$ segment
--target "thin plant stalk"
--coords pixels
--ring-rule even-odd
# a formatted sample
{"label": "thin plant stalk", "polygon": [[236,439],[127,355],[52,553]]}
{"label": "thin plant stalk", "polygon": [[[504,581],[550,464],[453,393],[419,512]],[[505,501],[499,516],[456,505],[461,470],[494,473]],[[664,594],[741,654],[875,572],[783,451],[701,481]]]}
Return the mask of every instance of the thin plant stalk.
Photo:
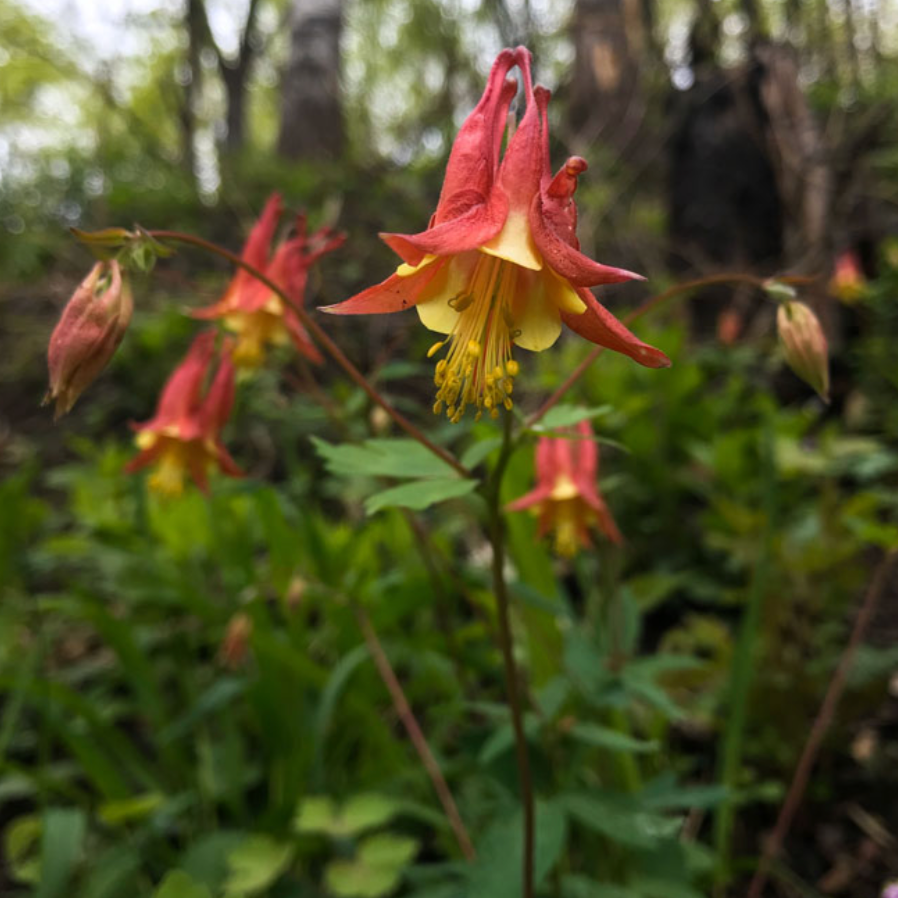
{"label": "thin plant stalk", "polygon": [[719,780],[727,790],[727,795],[715,814],[713,831],[716,860],[716,885],[718,890],[722,889],[730,874],[730,859],[734,812],[733,795],[737,786],[741,765],[750,689],[752,685],[754,669],[753,661],[761,620],[761,613],[769,582],[771,569],[776,505],[776,474],[773,450],[773,431],[772,410],[767,409],[760,438],[761,474],[763,489],[763,527],[745,610],[743,615],[732,668],[728,693],[730,711],[722,741],[718,764]]}
{"label": "thin plant stalk", "polygon": [[352,605],[370,654],[381,677],[390,694],[393,705],[432,783],[462,852],[469,862],[475,860],[476,853],[450,789],[433,754],[402,687],[384,650],[368,614],[359,605]]}
{"label": "thin plant stalk", "polygon": [[857,616],[848,642],[830,681],[798,762],[785,799],[780,809],[773,832],[765,844],[758,866],[750,883],[746,898],[761,898],[771,865],[778,856],[802,799],[823,740],[831,725],[859,647],[888,583],[888,577],[898,556],[898,550],[892,550],[881,562],[868,588],[861,608]]}
{"label": "thin plant stalk", "polygon": [[[670,300],[684,295],[696,289],[726,283],[742,283],[761,289],[765,287],[766,281],[759,277],[745,273],[721,273],[674,285],[666,290],[649,298],[634,310],[622,318],[623,323],[628,325]],[[605,350],[604,346],[595,346],[581,362],[543,404],[540,408],[526,419],[524,427],[529,428],[540,421],[564,396],[574,384],[578,381]],[[778,278],[782,283],[794,284],[808,282],[809,278],[789,277]]]}
{"label": "thin plant stalk", "polygon": [[469,476],[467,469],[449,452],[433,442],[418,428],[387,401],[382,395],[353,364],[329,335],[301,305],[292,301],[281,288],[256,268],[236,254],[200,237],[175,231],[156,230],[145,232],[159,241],[179,242],[197,247],[220,256],[245,270],[271,290],[295,312],[301,323],[333,359],[360,388],[377,404],[382,407],[397,425],[462,476]]}
{"label": "thin plant stalk", "polygon": [[505,561],[505,534],[501,503],[501,486],[503,477],[513,450],[511,435],[512,415],[506,411],[504,415],[503,441],[500,455],[488,486],[487,497],[489,512],[489,532],[492,551],[492,575],[496,604],[507,694],[515,740],[517,763],[523,812],[523,898],[533,898],[534,888],[535,815],[533,788],[528,748],[524,726],[522,701],[516,665],[514,660],[508,592],[504,571]]}

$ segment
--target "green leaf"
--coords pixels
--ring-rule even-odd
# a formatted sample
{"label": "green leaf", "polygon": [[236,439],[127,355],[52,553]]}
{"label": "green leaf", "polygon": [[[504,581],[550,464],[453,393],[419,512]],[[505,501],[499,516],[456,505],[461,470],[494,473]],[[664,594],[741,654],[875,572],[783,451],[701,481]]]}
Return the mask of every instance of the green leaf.
{"label": "green leaf", "polygon": [[107,802],[101,805],[98,810],[98,815],[102,822],[109,826],[114,826],[128,823],[147,817],[160,807],[164,800],[164,796],[157,792],[153,792],[118,801]]}
{"label": "green leaf", "polygon": [[154,894],[153,898],[211,898],[210,892],[204,885],[197,883],[186,873],[180,870],[173,870],[167,874]]}
{"label": "green leaf", "polygon": [[337,808],[335,802],[329,796],[311,796],[301,800],[293,825],[296,832],[303,833],[321,833],[332,834],[337,826]]}
{"label": "green leaf", "polygon": [[658,750],[659,746],[656,741],[645,741],[600,725],[588,723],[577,723],[568,732],[571,738],[582,743],[615,751],[635,753],[648,753]]}
{"label": "green leaf", "polygon": [[316,437],[311,437],[317,452],[322,457],[329,472],[338,476],[381,476],[401,478],[445,478],[452,472],[452,468],[415,440],[407,439],[384,439],[368,440],[360,445],[346,444],[332,445]]}
{"label": "green leaf", "polygon": [[114,844],[97,857],[92,859],[90,872],[79,894],[89,898],[122,898],[126,895],[133,895],[135,890],[135,882],[141,866],[141,858],[136,849],[124,847],[120,844]]}
{"label": "green leaf", "polygon": [[55,898],[71,887],[75,866],[80,858],[86,825],[86,820],[83,810],[54,808],[46,811],[42,819],[42,829],[40,875],[39,883],[34,893],[34,898]]}
{"label": "green leaf", "polygon": [[365,503],[365,510],[370,515],[386,507],[397,506],[417,510],[422,510],[432,505],[454,498],[458,498],[472,492],[478,485],[477,480],[455,478],[421,480],[387,489],[369,496]]}
{"label": "green leaf", "polygon": [[268,836],[256,835],[250,837],[228,855],[229,874],[225,884],[225,896],[258,893],[271,885],[288,867],[293,857],[294,846],[288,843],[278,842]]}
{"label": "green leaf", "polygon": [[325,870],[325,880],[329,891],[341,898],[378,898],[394,891],[399,884],[402,872],[386,868],[380,869],[372,869],[358,861],[337,860],[328,864]]}
{"label": "green leaf", "polygon": [[575,793],[562,796],[563,805],[569,814],[585,826],[617,843],[636,848],[650,848],[655,846],[659,837],[667,835],[672,825],[677,826],[678,822],[646,813],[628,796],[593,792],[588,794]]}
{"label": "green leaf", "polygon": [[20,882],[35,883],[39,880],[39,866],[38,849],[41,833],[41,820],[35,815],[28,815],[16,819],[7,826],[4,836],[4,855],[14,879]]}
{"label": "green leaf", "polygon": [[215,893],[219,892],[228,875],[228,855],[246,840],[246,834],[238,831],[215,830],[192,841],[179,859],[179,868],[188,874],[195,880],[205,885]]}
{"label": "green leaf", "polygon": [[344,805],[341,815],[346,833],[352,835],[383,825],[391,820],[399,811],[399,804],[392,798],[375,793],[364,793],[352,797]]}
{"label": "green leaf", "polygon": [[366,864],[372,867],[388,867],[398,869],[404,868],[415,856],[418,850],[418,841],[412,838],[383,833],[366,838],[359,846],[359,858]]}
{"label": "green leaf", "polygon": [[562,881],[562,892],[563,898],[642,898],[639,892],[617,884],[598,882],[582,875],[575,874],[564,877]]}
{"label": "green leaf", "polygon": [[391,892],[398,886],[404,868],[411,862],[418,850],[418,841],[411,838],[384,833],[367,838],[360,844],[357,857],[353,860],[334,861],[326,867],[325,876],[328,887],[334,894],[348,898],[378,898]]}
{"label": "green leaf", "polygon": [[[504,816],[492,824],[477,844],[477,860],[465,869],[469,878],[466,898],[520,898],[522,890],[523,833],[521,811]],[[538,801],[535,810],[536,837],[535,841],[534,878],[538,888],[554,867],[563,852],[567,834],[566,812],[558,801],[546,802]]]}
{"label": "green leaf", "polygon": [[590,420],[608,413],[614,409],[608,404],[596,407],[588,407],[572,405],[558,405],[551,409],[532,429],[538,431],[545,431],[574,426],[584,420]]}
{"label": "green leaf", "polygon": [[501,437],[497,437],[478,441],[471,446],[461,455],[460,462],[465,468],[472,469],[476,467],[486,459],[493,451],[501,446],[503,441]]}

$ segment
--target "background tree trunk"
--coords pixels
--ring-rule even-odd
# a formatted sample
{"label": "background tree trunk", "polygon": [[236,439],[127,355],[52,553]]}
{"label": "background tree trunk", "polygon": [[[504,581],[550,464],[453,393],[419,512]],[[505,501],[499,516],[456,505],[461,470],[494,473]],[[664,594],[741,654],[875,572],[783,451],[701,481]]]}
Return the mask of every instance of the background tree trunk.
{"label": "background tree trunk", "polygon": [[278,152],[287,159],[326,159],[342,157],[345,141],[340,74],[341,64],[342,0],[293,0],[291,15],[291,41],[289,58],[282,84],[281,128],[278,143]]}
{"label": "background tree trunk", "polygon": [[628,144],[641,117],[637,112],[644,108],[641,96],[641,75],[637,61],[645,41],[642,0],[577,0],[573,22],[573,37],[575,53],[571,84],[569,114],[572,129],[583,141],[591,143],[599,137],[620,148]]}

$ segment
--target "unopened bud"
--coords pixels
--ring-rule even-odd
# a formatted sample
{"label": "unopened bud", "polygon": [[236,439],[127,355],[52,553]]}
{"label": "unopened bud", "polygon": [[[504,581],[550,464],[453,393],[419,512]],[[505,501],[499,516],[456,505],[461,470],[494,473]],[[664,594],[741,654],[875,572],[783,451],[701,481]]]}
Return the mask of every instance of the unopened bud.
{"label": "unopened bud", "polygon": [[249,644],[253,629],[253,619],[243,611],[234,615],[229,622],[219,650],[219,660],[221,664],[231,670],[236,670],[243,666],[248,654]]}
{"label": "unopened bud", "polygon": [[816,314],[805,303],[794,301],[781,304],[777,314],[777,324],[779,337],[783,346],[787,363],[797,375],[807,383],[828,403],[829,388],[828,348],[826,338]]}
{"label": "unopened bud", "polygon": [[79,396],[97,377],[113,356],[129,324],[133,309],[133,302],[130,287],[117,262],[97,262],[69,300],[50,339],[48,351],[49,388],[43,404],[55,401],[55,418],[70,411]]}

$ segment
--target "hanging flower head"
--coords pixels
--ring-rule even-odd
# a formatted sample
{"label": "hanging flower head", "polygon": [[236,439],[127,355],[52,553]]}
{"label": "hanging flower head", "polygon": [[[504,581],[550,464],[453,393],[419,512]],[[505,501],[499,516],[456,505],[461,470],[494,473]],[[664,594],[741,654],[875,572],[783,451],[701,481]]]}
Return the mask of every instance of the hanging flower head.
{"label": "hanging flower head", "polygon": [[[222,298],[211,306],[193,312],[194,317],[202,319],[223,319],[225,327],[238,335],[233,354],[234,363],[239,367],[256,368],[264,362],[266,346],[293,343],[298,352],[313,362],[321,363],[321,355],[298,320],[295,310],[265,285],[241,267],[235,274]],[[344,236],[324,228],[308,236],[306,218],[302,215],[297,217],[295,235],[280,243],[270,256],[270,248],[281,213],[281,198],[275,193],[269,199],[258,221],[253,228],[241,254],[243,260],[258,269],[287,294],[294,305],[302,305],[310,267],[323,255],[343,244]]]}
{"label": "hanging flower head", "polygon": [[136,444],[141,451],[126,467],[130,473],[152,464],[157,467],[149,482],[152,489],[167,495],[177,495],[182,492],[185,476],[189,475],[204,492],[208,490],[208,470],[215,467],[230,476],[239,477],[242,473],[221,442],[220,434],[230,414],[234,395],[234,367],[226,347],[219,354],[218,367],[205,393],[204,386],[213,364],[215,353],[215,331],[206,331],[196,338],[186,356],[170,377],[162,391],[154,418],[136,428]]}
{"label": "hanging flower head", "polygon": [[511,512],[535,507],[539,517],[539,536],[545,536],[550,530],[554,532],[556,552],[563,556],[572,557],[580,546],[590,546],[588,527],[593,523],[612,542],[620,544],[623,539],[610,512],[597,489],[598,464],[599,460],[598,449],[589,423],[585,421],[579,424],[571,438],[541,437],[537,444],[535,465],[537,483],[534,489],[508,506]]}
{"label": "hanging flower head", "polygon": [[[666,355],[639,340],[597,301],[587,287],[639,278],[633,273],[597,263],[581,253],[576,235],[577,211],[573,198],[578,178],[588,167],[581,157],[571,157],[553,178],[550,168],[547,109],[550,93],[545,88],[532,86],[530,52],[522,47],[501,52],[494,63],[483,96],[458,133],[451,152],[438,205],[427,230],[414,235],[384,234],[383,238],[404,262],[383,282],[325,311],[337,314],[389,313],[415,306],[425,327],[448,336],[431,346],[430,357],[446,350],[436,366],[436,414],[444,409],[451,420],[458,422],[469,404],[496,417],[500,406],[511,407],[513,386],[520,364],[511,356],[514,346],[537,352],[552,346],[560,334],[562,322],[586,339],[622,353],[651,368],[670,365]],[[524,116],[501,156],[501,147],[509,106],[518,86],[508,75],[514,65],[521,69],[526,102]]]}
{"label": "hanging flower head", "polygon": [[853,304],[863,297],[866,286],[866,280],[856,253],[851,250],[845,250],[838,256],[832,278],[830,282],[830,290],[836,298],[849,305]]}

